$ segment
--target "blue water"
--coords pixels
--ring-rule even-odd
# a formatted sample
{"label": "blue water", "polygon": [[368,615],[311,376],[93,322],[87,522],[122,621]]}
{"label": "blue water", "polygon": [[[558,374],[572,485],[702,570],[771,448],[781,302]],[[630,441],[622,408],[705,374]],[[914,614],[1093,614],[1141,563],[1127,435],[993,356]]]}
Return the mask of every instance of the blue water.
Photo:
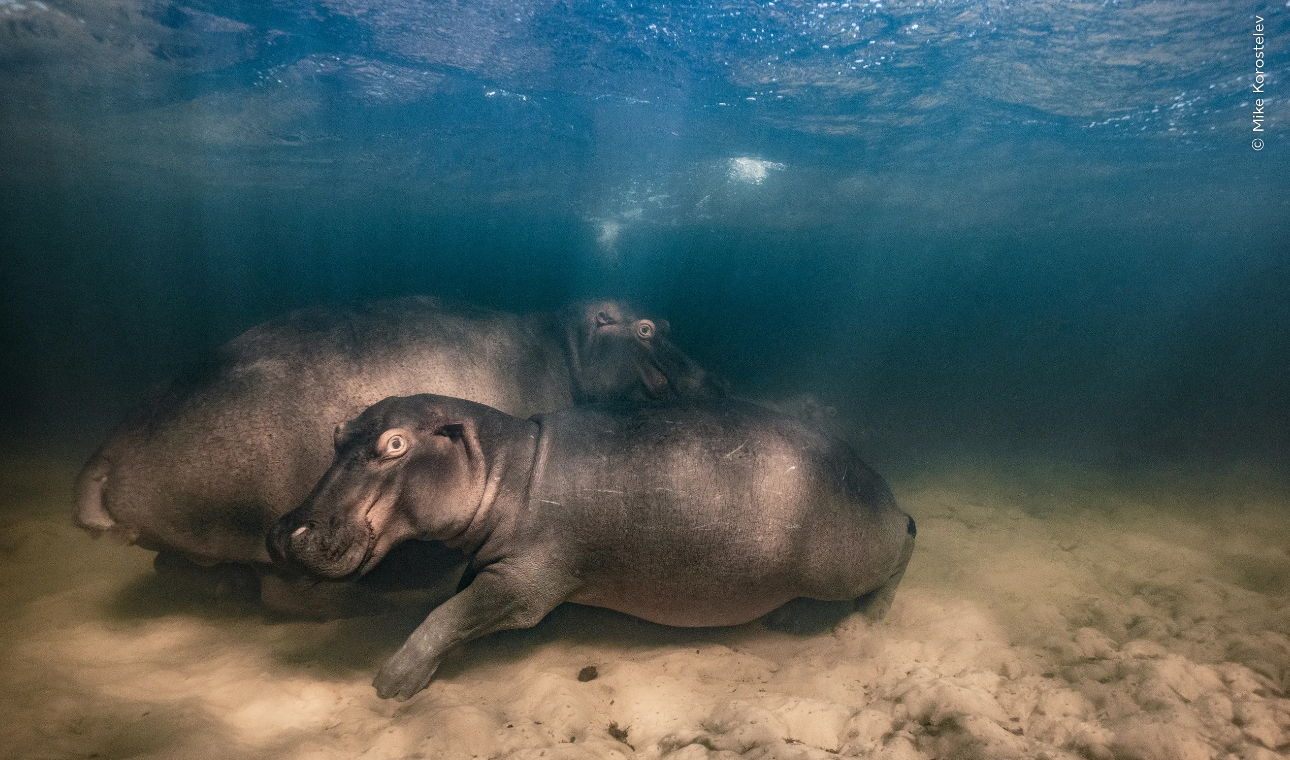
{"label": "blue water", "polygon": [[[151,387],[248,327],[295,306],[423,292],[523,312],[598,293],[628,298],[669,316],[679,343],[745,395],[777,399],[810,392],[842,414],[869,457],[979,446],[1090,451],[1109,461],[1232,454],[1285,457],[1290,448],[1290,113],[1287,109],[1290,11],[1278,2],[726,2],[722,3],[309,1],[168,3],[133,0],[0,0],[0,330],[0,433],[16,442],[74,437],[87,449]],[[1256,14],[1266,31],[1264,132],[1253,133]]]}

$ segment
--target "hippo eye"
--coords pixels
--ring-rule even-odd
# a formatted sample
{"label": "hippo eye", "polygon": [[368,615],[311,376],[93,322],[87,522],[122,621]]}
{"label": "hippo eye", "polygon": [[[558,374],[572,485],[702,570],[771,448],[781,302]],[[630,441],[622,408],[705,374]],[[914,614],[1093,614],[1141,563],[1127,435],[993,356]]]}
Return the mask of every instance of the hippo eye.
{"label": "hippo eye", "polygon": [[649,320],[641,320],[636,327],[636,333],[639,338],[649,340],[654,334],[656,329],[654,323]]}
{"label": "hippo eye", "polygon": [[408,441],[402,431],[387,431],[382,437],[378,444],[377,449],[378,455],[387,458],[395,458],[404,454],[408,447]]}

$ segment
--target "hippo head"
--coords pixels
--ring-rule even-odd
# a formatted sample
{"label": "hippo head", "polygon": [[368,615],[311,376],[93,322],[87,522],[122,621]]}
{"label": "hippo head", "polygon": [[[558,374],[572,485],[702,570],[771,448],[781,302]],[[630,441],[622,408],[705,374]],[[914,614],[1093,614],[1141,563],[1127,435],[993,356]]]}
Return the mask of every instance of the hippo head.
{"label": "hippo head", "polygon": [[669,339],[670,326],[665,319],[654,320],[636,316],[623,304],[612,301],[594,301],[569,307],[563,314],[565,338],[573,382],[575,402],[580,403],[626,399],[638,402],[659,399],[694,399],[725,396],[727,387],[723,380],[705,371]]}
{"label": "hippo head", "polygon": [[413,538],[445,540],[450,546],[467,533],[483,497],[486,474],[480,434],[487,443],[507,422],[524,423],[489,407],[471,401],[428,395],[391,397],[374,404],[356,418],[336,427],[334,462],[299,508],[283,516],[268,534],[267,547],[275,562],[326,578],[339,579],[363,574],[376,565],[394,546]]}

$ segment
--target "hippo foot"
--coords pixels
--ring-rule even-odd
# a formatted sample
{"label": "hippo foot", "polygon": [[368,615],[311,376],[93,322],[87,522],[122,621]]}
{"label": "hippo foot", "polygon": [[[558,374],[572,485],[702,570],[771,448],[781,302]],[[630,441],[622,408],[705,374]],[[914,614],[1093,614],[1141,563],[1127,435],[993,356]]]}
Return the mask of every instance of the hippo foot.
{"label": "hippo foot", "polygon": [[806,598],[797,598],[763,616],[761,620],[764,627],[770,630],[801,636],[808,636],[823,633],[832,629],[855,610],[854,602],[850,600],[836,601],[824,601]]}
{"label": "hippo foot", "polygon": [[438,661],[423,658],[405,648],[401,650],[388,660],[373,681],[378,696],[383,699],[394,699],[400,702],[406,701],[424,689],[430,682],[439,665]]}

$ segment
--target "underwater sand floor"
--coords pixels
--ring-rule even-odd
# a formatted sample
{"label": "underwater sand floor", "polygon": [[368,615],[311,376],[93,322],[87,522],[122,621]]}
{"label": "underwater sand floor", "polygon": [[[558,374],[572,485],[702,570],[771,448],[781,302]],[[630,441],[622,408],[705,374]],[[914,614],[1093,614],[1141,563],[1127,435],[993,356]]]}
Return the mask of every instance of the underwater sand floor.
{"label": "underwater sand floor", "polygon": [[[563,606],[535,629],[488,636],[448,659],[427,691],[405,704],[377,700],[369,681],[418,621],[419,612],[322,622],[274,622],[253,608],[186,598],[163,586],[151,569],[151,553],[83,535],[68,522],[71,464],[11,459],[0,465],[0,675],[0,748],[14,758],[675,758],[1067,758],[1272,760],[1290,754],[1290,489],[1260,470],[1231,467],[1205,474],[1161,469],[1124,474],[1039,462],[948,465],[892,482],[899,503],[919,520],[918,546],[888,619],[873,626],[854,616],[831,633],[801,637],[767,631],[757,623],[729,629],[674,630],[593,608]],[[578,679],[588,665],[597,677]]]}

